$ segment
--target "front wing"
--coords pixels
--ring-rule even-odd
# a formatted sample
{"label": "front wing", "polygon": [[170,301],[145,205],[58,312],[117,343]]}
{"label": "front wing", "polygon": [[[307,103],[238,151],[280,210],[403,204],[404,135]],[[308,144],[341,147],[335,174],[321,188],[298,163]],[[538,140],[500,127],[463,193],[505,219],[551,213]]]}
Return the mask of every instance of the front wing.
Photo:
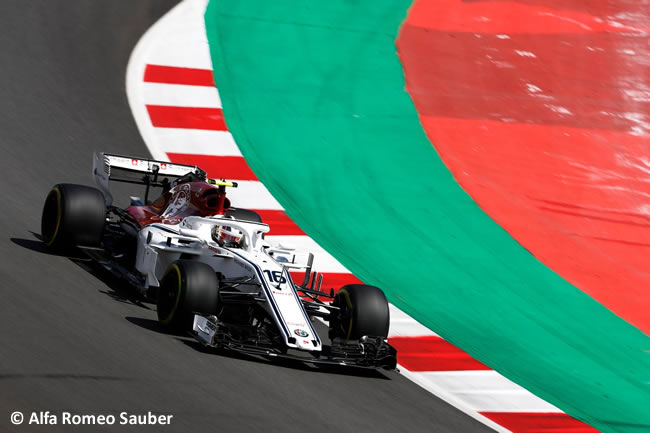
{"label": "front wing", "polygon": [[254,344],[233,339],[228,332],[222,332],[218,323],[204,316],[196,314],[194,318],[192,336],[205,346],[230,350],[251,355],[255,355],[273,359],[289,359],[314,364],[323,364],[369,368],[382,368],[390,370],[396,369],[397,359],[396,349],[391,346],[381,337],[363,337],[359,340],[344,340],[335,338],[330,345],[323,345],[323,350],[311,352],[292,350],[288,351],[285,347],[276,347],[268,345]]}

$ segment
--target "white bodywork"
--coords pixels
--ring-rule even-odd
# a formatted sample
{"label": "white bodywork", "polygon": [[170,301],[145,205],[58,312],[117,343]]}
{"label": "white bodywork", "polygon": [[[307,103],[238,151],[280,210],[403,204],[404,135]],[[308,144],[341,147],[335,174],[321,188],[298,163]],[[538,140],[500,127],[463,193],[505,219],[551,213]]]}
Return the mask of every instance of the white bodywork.
{"label": "white bodywork", "polygon": [[[287,269],[290,267],[301,268],[305,266],[292,264],[297,255],[290,251],[274,248],[261,237],[270,230],[267,224],[236,220],[223,216],[205,217],[189,216],[176,225],[160,224],[152,224],[142,229],[138,235],[136,269],[146,277],[146,285],[157,286],[168,266],[183,255],[192,255],[229,279],[252,277],[260,283],[262,296],[266,301],[262,303],[280,330],[288,347],[311,351],[321,351],[322,343],[303,307]],[[244,242],[238,248],[221,246],[212,239],[212,231],[215,226],[227,226],[240,231],[243,235]],[[209,326],[197,316],[199,331]]]}
{"label": "white bodywork", "polygon": [[[311,351],[322,351],[322,343],[303,307],[287,268],[306,268],[304,264],[295,264],[298,254],[285,248],[274,248],[261,236],[270,230],[267,224],[236,220],[221,215],[212,217],[188,216],[176,224],[153,223],[143,228],[137,234],[136,268],[145,278],[145,286],[159,286],[159,282],[171,263],[190,254],[230,279],[253,277],[260,285],[262,304],[277,325],[288,347]],[[113,199],[109,189],[109,180],[117,180],[116,172],[139,175],[144,174],[177,177],[199,170],[196,166],[178,164],[97,152],[93,158],[93,175],[95,182],[104,194],[107,207],[111,205]],[[212,229],[216,226],[226,226],[241,232],[245,240],[238,248],[221,246],[212,239]],[[223,181],[222,185],[235,186],[235,184]],[[199,328],[207,329],[208,324],[203,323]]]}

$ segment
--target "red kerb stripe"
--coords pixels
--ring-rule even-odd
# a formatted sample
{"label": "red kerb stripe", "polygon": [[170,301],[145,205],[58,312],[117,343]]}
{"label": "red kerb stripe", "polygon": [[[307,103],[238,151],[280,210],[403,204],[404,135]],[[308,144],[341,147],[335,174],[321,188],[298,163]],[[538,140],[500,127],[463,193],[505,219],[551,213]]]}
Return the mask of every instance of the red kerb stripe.
{"label": "red kerb stripe", "polygon": [[250,168],[243,157],[239,156],[225,156],[205,155],[174,153],[167,153],[171,162],[193,165],[197,165],[207,172],[208,176],[214,178],[223,178],[231,180],[249,180],[253,181],[257,179],[255,175]]}
{"label": "red kerb stripe", "polygon": [[475,359],[457,347],[437,336],[423,336],[421,337],[395,337],[389,338],[389,343],[397,349],[398,355],[398,363],[411,371],[448,371],[471,370],[490,370],[490,368]]}
{"label": "red kerb stripe", "polygon": [[174,128],[225,131],[227,130],[222,110],[219,108],[208,108],[186,107],[151,105],[146,105],[153,127]]}
{"label": "red kerb stripe", "polygon": [[481,414],[514,433],[598,433],[598,431],[592,427],[563,413],[510,413],[488,412],[481,412]]}
{"label": "red kerb stripe", "polygon": [[215,87],[212,70],[206,69],[189,68],[147,64],[145,68],[143,82],[157,83],[174,84]]}

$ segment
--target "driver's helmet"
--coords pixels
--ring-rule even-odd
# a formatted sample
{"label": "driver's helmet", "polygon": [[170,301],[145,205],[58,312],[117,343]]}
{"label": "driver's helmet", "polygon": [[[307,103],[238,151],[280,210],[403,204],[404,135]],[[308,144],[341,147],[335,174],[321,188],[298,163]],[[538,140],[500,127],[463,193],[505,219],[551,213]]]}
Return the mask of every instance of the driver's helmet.
{"label": "driver's helmet", "polygon": [[221,246],[228,247],[241,247],[243,240],[243,233],[238,230],[228,226],[215,226],[212,231],[212,236],[213,240]]}

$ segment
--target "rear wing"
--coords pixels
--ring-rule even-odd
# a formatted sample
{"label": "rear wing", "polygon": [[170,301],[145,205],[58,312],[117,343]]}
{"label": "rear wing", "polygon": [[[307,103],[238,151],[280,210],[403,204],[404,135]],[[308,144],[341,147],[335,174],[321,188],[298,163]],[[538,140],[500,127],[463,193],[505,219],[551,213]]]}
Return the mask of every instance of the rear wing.
{"label": "rear wing", "polygon": [[169,188],[173,181],[191,172],[204,180],[207,173],[197,166],[179,164],[167,162],[105,153],[101,152],[95,152],[93,158],[93,175],[95,182],[104,194],[107,207],[112,204],[113,199],[109,187],[109,181],[123,182],[142,185],[146,185],[145,201],[146,201],[150,187],[158,187]]}

